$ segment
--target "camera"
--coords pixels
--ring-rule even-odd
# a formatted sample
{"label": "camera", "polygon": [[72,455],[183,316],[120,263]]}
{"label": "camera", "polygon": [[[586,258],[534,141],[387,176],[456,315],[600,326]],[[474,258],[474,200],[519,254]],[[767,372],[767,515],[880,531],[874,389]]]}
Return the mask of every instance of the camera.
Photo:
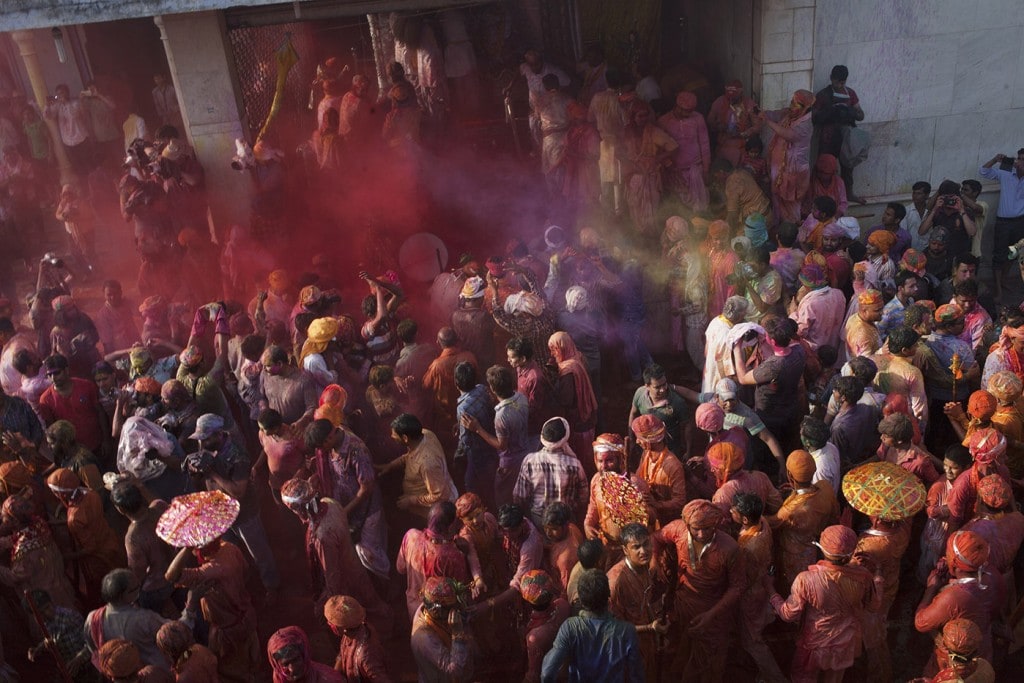
{"label": "camera", "polygon": [[1012,169],[1016,159],[1017,154],[1004,154],[1003,156],[1004,158],[999,162],[999,166],[1000,170],[1008,171]]}
{"label": "camera", "polygon": [[954,195],[946,195],[941,198],[942,200],[942,205],[946,207],[955,207],[958,201],[958,197]]}

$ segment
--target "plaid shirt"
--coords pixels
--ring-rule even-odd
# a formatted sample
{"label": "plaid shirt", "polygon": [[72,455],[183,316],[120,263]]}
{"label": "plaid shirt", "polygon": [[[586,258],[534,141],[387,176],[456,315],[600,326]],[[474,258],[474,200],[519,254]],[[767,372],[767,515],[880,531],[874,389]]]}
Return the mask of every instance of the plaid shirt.
{"label": "plaid shirt", "polygon": [[73,659],[79,651],[85,647],[84,632],[84,618],[76,611],[64,607],[56,606],[53,618],[45,623],[46,628],[55,644],[62,660],[66,663]]}
{"label": "plaid shirt", "polygon": [[33,444],[39,444],[43,438],[43,431],[39,418],[33,411],[29,404],[24,399],[13,396],[5,396],[4,405],[0,412],[0,429],[5,432],[9,431],[21,434]]}
{"label": "plaid shirt", "polygon": [[568,504],[571,508],[580,509],[586,503],[589,493],[589,483],[582,466],[576,457],[560,451],[551,451],[545,448],[540,451],[527,455],[523,462],[513,492],[513,501],[529,513],[540,528],[544,509],[551,503],[558,501]]}

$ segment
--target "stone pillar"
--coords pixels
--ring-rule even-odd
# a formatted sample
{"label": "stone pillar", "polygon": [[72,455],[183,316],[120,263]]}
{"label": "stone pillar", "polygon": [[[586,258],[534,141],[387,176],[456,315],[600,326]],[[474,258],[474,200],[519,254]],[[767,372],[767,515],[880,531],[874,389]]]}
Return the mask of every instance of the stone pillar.
{"label": "stone pillar", "polygon": [[758,94],[761,108],[768,110],[777,109],[787,106],[793,92],[799,89],[814,90],[812,80],[816,0],[755,0],[754,7],[753,53],[752,68],[753,91]]}
{"label": "stone pillar", "polygon": [[226,235],[232,224],[248,225],[250,204],[253,193],[252,180],[249,173],[234,171],[229,164],[235,152],[234,139],[248,138],[235,71],[222,14],[219,10],[153,17],[164,45],[171,76],[181,109],[186,135],[206,173],[206,184],[214,237],[219,240]]}
{"label": "stone pillar", "polygon": [[[43,112],[48,102],[49,90],[39,62],[32,31],[26,30],[18,30],[11,33],[12,38],[18,46],[39,110]],[[74,182],[76,178],[62,142],[57,122],[43,116],[49,130],[55,157],[58,166],[61,184],[66,184]]]}

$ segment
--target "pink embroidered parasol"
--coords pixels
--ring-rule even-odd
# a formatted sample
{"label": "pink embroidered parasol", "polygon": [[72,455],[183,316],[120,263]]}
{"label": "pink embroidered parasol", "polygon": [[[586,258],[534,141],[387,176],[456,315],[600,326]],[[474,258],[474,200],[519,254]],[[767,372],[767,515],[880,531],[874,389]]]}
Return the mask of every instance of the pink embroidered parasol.
{"label": "pink embroidered parasol", "polygon": [[217,538],[230,528],[239,514],[240,505],[237,500],[220,491],[204,491],[175,497],[168,508],[159,518],[156,530],[159,537],[172,546],[179,548],[205,546]]}

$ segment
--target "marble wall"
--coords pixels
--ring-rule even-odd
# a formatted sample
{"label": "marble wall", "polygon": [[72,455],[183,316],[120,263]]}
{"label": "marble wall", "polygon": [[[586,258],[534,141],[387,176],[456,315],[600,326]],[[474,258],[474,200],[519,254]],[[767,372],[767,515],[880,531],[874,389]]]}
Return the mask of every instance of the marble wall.
{"label": "marble wall", "polygon": [[[998,152],[1009,153],[1024,146],[1021,122],[1024,111],[1024,14],[1020,0],[816,0],[813,54],[813,89],[825,87],[833,64],[846,64],[850,70],[849,85],[857,91],[866,115],[864,124],[873,136],[870,156],[855,172],[858,193],[875,197],[906,194],[915,180],[928,180],[934,185],[946,178],[958,180],[977,176],[977,167]],[[768,6],[806,3],[765,1],[765,18],[798,10],[770,10]]]}

